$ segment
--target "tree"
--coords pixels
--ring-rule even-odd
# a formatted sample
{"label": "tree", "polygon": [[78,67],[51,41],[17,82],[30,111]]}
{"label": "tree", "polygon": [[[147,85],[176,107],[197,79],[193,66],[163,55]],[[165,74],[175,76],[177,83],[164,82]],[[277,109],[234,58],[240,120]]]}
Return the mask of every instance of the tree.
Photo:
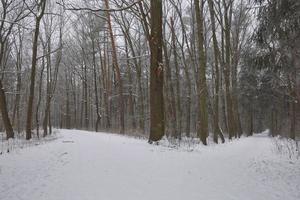
{"label": "tree", "polygon": [[207,95],[206,74],[206,61],[204,49],[203,20],[203,12],[204,2],[201,0],[195,0],[194,3],[196,19],[197,29],[197,46],[199,54],[198,59],[199,66],[198,70],[199,76],[199,84],[198,88],[199,104],[199,112],[198,127],[197,134],[200,138],[203,144],[207,146],[207,142],[206,139],[208,135],[208,120],[207,105],[207,101],[206,97]]}
{"label": "tree", "polygon": [[[6,66],[5,65],[4,59],[6,48],[9,42],[10,36],[13,30],[16,25],[20,26],[19,22],[29,15],[26,11],[25,3],[24,2],[4,0],[1,1],[0,26],[0,70],[4,70]],[[8,139],[14,137],[14,133],[11,121],[8,112],[8,108],[5,91],[5,88],[3,84],[3,74],[1,79],[0,77],[0,108],[3,122],[6,132],[6,138]]]}
{"label": "tree", "polygon": [[[62,54],[63,42],[63,17],[62,15],[59,19],[59,39],[54,66],[52,66],[51,57],[51,44],[52,36],[51,38],[52,33],[48,33],[52,31],[50,25],[49,29],[51,30],[46,31],[46,38],[48,42],[47,45],[47,66],[46,64],[47,71],[46,80],[47,78],[46,91],[46,102],[44,115],[43,124],[43,135],[44,137],[48,135],[48,133],[51,134],[51,103],[56,87],[57,79],[60,65],[61,65]],[[52,21],[53,19],[54,18],[49,19]],[[67,91],[67,95],[68,93],[70,91]],[[49,127],[49,132],[48,129],[48,125]],[[51,6],[51,4],[48,5]]]}
{"label": "tree", "polygon": [[33,10],[32,12],[35,17],[35,27],[33,43],[32,52],[31,74],[30,77],[30,89],[28,103],[27,117],[26,128],[26,138],[27,140],[31,139],[32,135],[32,124],[33,106],[34,96],[35,84],[36,70],[37,60],[38,40],[40,29],[40,23],[42,18],[44,14],[46,4],[46,0],[40,0],[37,4],[37,13],[39,14],[35,14]]}
{"label": "tree", "polygon": [[[112,27],[110,12],[108,11],[106,13],[107,18],[108,26],[109,33],[112,47],[112,58],[114,70],[118,87],[119,96],[120,122],[120,133],[124,134],[125,130],[125,119],[124,117],[125,113],[125,109],[123,93],[123,81],[122,81],[120,69],[118,61],[117,52],[114,35]],[[108,10],[110,9],[108,0],[105,0],[105,5],[107,10]]]}
{"label": "tree", "polygon": [[151,0],[150,8],[151,22],[150,24],[151,28],[151,33],[149,43],[151,55],[150,62],[150,131],[149,142],[158,141],[164,136],[165,127],[164,116],[163,86],[163,73],[162,42],[162,0]]}
{"label": "tree", "polygon": [[273,99],[277,101],[272,101],[273,104],[271,125],[270,129],[273,136],[277,134],[279,127],[277,127],[277,118],[281,117],[283,121],[287,117],[279,112],[282,108],[281,104],[287,100],[289,107],[288,117],[290,126],[289,134],[289,138],[296,139],[296,130],[300,130],[300,117],[299,95],[300,87],[300,37],[299,33],[300,29],[299,19],[300,15],[299,11],[300,7],[298,0],[273,0],[269,1],[259,1],[259,23],[254,37],[257,45],[257,53],[253,59],[257,64],[257,70],[263,69],[268,72],[268,76],[266,75],[262,81],[271,85],[268,91],[272,91]]}
{"label": "tree", "polygon": [[219,69],[220,53],[216,34],[215,15],[214,5],[213,0],[208,0],[209,11],[210,13],[212,31],[213,45],[214,52],[215,78],[215,93],[213,107],[214,107],[213,116],[213,126],[214,126],[213,130],[214,134],[213,138],[215,143],[218,143],[218,136],[220,136],[223,144],[225,141],[224,137],[220,129],[219,124],[219,99],[220,91],[219,93],[220,85],[220,74]]}

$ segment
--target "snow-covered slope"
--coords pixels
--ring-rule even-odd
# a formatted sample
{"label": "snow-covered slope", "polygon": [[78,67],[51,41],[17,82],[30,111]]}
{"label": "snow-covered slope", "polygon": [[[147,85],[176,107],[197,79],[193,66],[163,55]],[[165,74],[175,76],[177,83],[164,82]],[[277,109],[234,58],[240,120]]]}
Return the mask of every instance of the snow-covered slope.
{"label": "snow-covered slope", "polygon": [[221,145],[215,145],[206,147],[202,146],[191,152],[181,149],[177,149],[161,146],[149,145],[146,141],[109,134],[70,130],[62,130],[59,139],[48,143],[24,149],[0,156],[0,200],[133,200],[276,200],[300,200],[300,162],[290,160],[274,153],[271,139],[264,137],[255,137],[245,138]]}

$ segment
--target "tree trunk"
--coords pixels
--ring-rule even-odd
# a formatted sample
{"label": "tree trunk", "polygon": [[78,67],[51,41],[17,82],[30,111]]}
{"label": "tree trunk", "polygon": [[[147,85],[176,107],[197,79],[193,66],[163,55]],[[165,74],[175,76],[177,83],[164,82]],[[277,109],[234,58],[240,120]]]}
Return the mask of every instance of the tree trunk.
{"label": "tree trunk", "polygon": [[[87,70],[87,65],[85,61],[84,62],[84,87],[83,85],[84,89],[84,127],[87,131],[89,128],[89,120],[88,109],[89,111],[88,106],[88,87]],[[85,56],[84,54],[83,56]]]}
{"label": "tree trunk", "polygon": [[106,56],[106,52],[104,47],[103,57],[101,52],[101,48],[99,45],[99,51],[101,67],[101,74],[103,85],[103,90],[104,102],[103,100],[105,111],[105,120],[106,118],[105,125],[106,129],[109,129],[111,126],[111,122],[109,108],[109,91],[108,74],[106,69],[107,67]]}
{"label": "tree trunk", "polygon": [[129,113],[131,121],[131,128],[134,129],[136,128],[135,114],[134,110],[134,106],[133,89],[133,80],[132,76],[131,67],[129,59],[128,42],[126,38],[126,37],[124,38],[125,42],[126,59],[127,69],[128,78],[129,88]]}
{"label": "tree trunk", "polygon": [[203,24],[203,1],[195,0],[194,2],[196,19],[197,29],[197,42],[199,55],[198,59],[199,58],[198,62],[199,66],[198,70],[199,78],[198,94],[200,103],[199,106],[199,118],[197,134],[200,139],[204,145],[208,145],[206,139],[208,135],[208,120],[207,105],[207,101],[206,97],[208,93],[207,94],[206,75],[206,62],[204,48]]}
{"label": "tree trunk", "polygon": [[177,122],[177,131],[176,138],[182,139],[181,138],[181,130],[182,122],[181,118],[182,112],[181,107],[180,82],[180,72],[178,61],[177,49],[175,48],[177,47],[176,42],[176,38],[174,25],[174,21],[171,17],[171,26],[172,40],[172,44],[174,59],[175,70],[176,80],[176,104],[177,112],[176,110],[177,118],[176,116]]}
{"label": "tree trunk", "polygon": [[[130,34],[129,27],[125,27],[124,33],[126,37],[126,41],[128,42],[129,47],[132,54],[134,64],[136,72],[138,87],[137,85],[138,93],[138,106],[139,120],[139,127],[144,134],[145,129],[144,124],[145,124],[144,107],[144,98],[142,84],[142,76],[141,65],[136,57],[137,54],[136,54],[132,40]],[[139,37],[139,43],[138,43],[140,46],[140,34]]]}
{"label": "tree trunk", "polygon": [[65,119],[65,127],[68,129],[72,128],[71,127],[71,122],[70,105],[70,99],[69,84],[68,73],[66,69],[65,74],[65,81],[66,97],[66,102]]}
{"label": "tree trunk", "polygon": [[[8,113],[6,98],[5,91],[2,83],[2,79],[0,79],[0,107],[2,118],[6,133],[6,137],[7,139],[12,138],[14,138],[14,133],[13,129]],[[0,54],[0,64],[1,66],[3,62],[4,50],[4,45],[5,44],[1,43]]]}
{"label": "tree trunk", "polygon": [[[186,80],[187,93],[186,98],[186,112],[185,110],[186,120],[185,133],[187,137],[190,137],[190,133],[191,113],[191,89],[192,91],[191,82],[189,68],[185,54],[185,49],[184,45],[186,44],[189,56],[190,56],[191,62],[192,65],[195,66],[195,63],[193,55],[189,44],[188,37],[186,32],[185,25],[182,15],[182,9],[180,3],[179,6],[174,3],[171,2],[173,5],[176,11],[178,16],[181,23],[182,35],[182,41],[180,44],[179,41],[178,43],[180,47],[184,68],[184,72]],[[177,38],[175,33],[175,37],[178,41],[178,37]]]}
{"label": "tree trunk", "polygon": [[223,72],[224,73],[225,89],[226,106],[228,134],[229,134],[229,139],[233,139],[231,138],[236,135],[236,131],[235,124],[236,126],[233,110],[233,105],[231,93],[230,84],[230,72],[231,66],[230,51],[231,47],[230,38],[230,26],[228,14],[229,5],[225,4],[225,0],[223,0],[224,8],[224,20],[225,24],[224,24],[225,44],[225,60]]}
{"label": "tree trunk", "polygon": [[167,47],[166,41],[163,45],[163,48],[165,60],[165,80],[166,78],[165,83],[166,83],[164,88],[165,90],[165,98],[167,99],[167,103],[166,101],[165,106],[167,114],[166,119],[168,119],[167,115],[168,116],[171,119],[167,120],[167,124],[170,124],[171,128],[171,135],[175,137],[176,138],[178,137],[177,122],[176,105],[176,101],[174,89],[172,83],[172,73],[170,68],[170,64]]}
{"label": "tree trunk", "polygon": [[296,139],[296,134],[297,132],[299,137],[300,135],[300,90],[300,50],[299,41],[297,41],[296,44],[297,44],[293,50],[292,51],[293,59],[292,57],[294,68],[295,68],[295,72],[293,76],[294,87],[293,90],[293,97],[294,97],[292,105],[293,105],[292,111],[293,109],[292,116],[293,114],[291,132],[290,136],[292,139]]}
{"label": "tree trunk", "polygon": [[14,138],[14,133],[9,116],[8,114],[7,105],[5,94],[5,92],[2,84],[2,80],[0,80],[0,106],[2,117],[2,118],[6,133],[6,137],[7,139],[12,138]]}
{"label": "tree trunk", "polygon": [[[42,64],[42,68],[40,73],[39,88],[38,100],[36,108],[36,129],[38,139],[40,136],[39,129],[40,125],[40,121],[39,117],[40,118],[39,109],[41,102],[42,90],[43,82],[42,84],[43,79],[43,76],[45,64],[44,58],[43,57]],[[45,50],[44,53],[45,55]]]}
{"label": "tree trunk", "polygon": [[34,35],[32,53],[32,62],[30,80],[30,88],[28,104],[27,116],[26,129],[26,140],[27,140],[31,139],[32,135],[32,123],[33,105],[34,97],[35,81],[36,73],[37,57],[38,43],[38,39],[40,28],[40,22],[44,14],[45,7],[46,3],[46,0],[42,0],[44,1],[41,1],[41,5],[37,6],[39,7],[39,12],[40,12],[36,18],[35,30]]}
{"label": "tree trunk", "polygon": [[26,138],[27,140],[31,139],[32,135],[32,117],[33,107],[34,95],[35,83],[36,71],[37,57],[38,39],[40,24],[40,19],[37,19],[35,29],[33,45],[32,64],[31,70],[30,87],[30,91],[28,103],[27,117],[26,130]]}
{"label": "tree trunk", "polygon": [[[21,75],[22,65],[22,58],[23,46],[23,42],[22,37],[20,31],[20,27],[18,27],[19,33],[19,49],[17,53],[17,61],[16,65],[17,73],[17,78],[16,93],[14,109],[13,110],[12,124],[15,128],[15,124],[17,124],[17,130],[19,134],[21,129],[20,124],[20,105],[21,93],[22,79]],[[17,121],[16,119],[17,116]]]}
{"label": "tree trunk", "polygon": [[149,42],[151,56],[150,61],[150,131],[149,142],[155,141],[159,141],[163,137],[165,133],[164,108],[163,93],[163,68],[162,47],[163,39],[162,32],[162,0],[151,0],[150,9],[151,21],[150,26],[151,24],[151,36]]}
{"label": "tree trunk", "polygon": [[93,63],[94,85],[95,99],[96,113],[97,117],[95,127],[95,131],[98,132],[98,130],[100,123],[101,118],[99,110],[99,102],[98,95],[97,78],[96,62],[96,58],[95,54],[96,52],[95,48],[94,39],[92,39],[92,43],[93,57]]}
{"label": "tree trunk", "polygon": [[[115,39],[113,33],[111,21],[111,17],[109,12],[106,12],[108,25],[109,32],[111,41],[112,49],[112,58],[114,69],[116,76],[116,85],[118,86],[119,98],[120,119],[120,133],[123,134],[125,133],[125,117],[124,119],[125,109],[123,93],[123,83],[121,78],[121,74],[117,58],[117,50],[115,44]],[[105,0],[106,9],[109,9],[109,4],[108,0]]]}
{"label": "tree trunk", "polygon": [[216,35],[215,18],[215,14],[213,0],[208,0],[211,21],[212,31],[213,42],[214,54],[214,60],[215,80],[215,92],[214,96],[213,113],[213,120],[214,142],[218,144],[218,137],[219,135],[223,144],[225,141],[224,137],[220,129],[219,124],[219,101],[220,91],[219,93],[220,86],[219,82],[220,80],[219,63],[220,57],[220,53],[218,45],[218,43]]}
{"label": "tree trunk", "polygon": [[248,111],[249,115],[248,113],[249,127],[249,128],[247,136],[252,136],[254,131],[253,116],[254,118],[253,113],[253,107],[252,102],[250,106],[250,111]]}

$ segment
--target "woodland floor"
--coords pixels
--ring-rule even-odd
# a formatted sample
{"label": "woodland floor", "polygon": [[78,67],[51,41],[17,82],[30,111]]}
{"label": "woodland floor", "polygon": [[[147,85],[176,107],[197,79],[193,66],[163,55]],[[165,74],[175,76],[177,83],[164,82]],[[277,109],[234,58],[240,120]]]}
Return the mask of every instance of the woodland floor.
{"label": "woodland floor", "polygon": [[19,149],[0,155],[0,200],[148,200],[260,200],[300,200],[300,161],[277,154],[274,150],[274,142],[264,134],[257,135],[253,137],[243,138],[222,144],[205,147],[201,145],[183,145],[178,148],[170,147],[165,141],[158,145],[149,145],[146,140],[130,138],[117,135],[102,133],[96,133],[74,130],[60,130],[56,139],[42,144]]}

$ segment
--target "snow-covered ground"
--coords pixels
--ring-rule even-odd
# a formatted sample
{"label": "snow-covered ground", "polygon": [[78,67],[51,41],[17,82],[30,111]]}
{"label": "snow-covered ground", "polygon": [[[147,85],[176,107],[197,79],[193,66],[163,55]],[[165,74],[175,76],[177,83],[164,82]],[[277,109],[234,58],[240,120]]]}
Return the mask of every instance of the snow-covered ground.
{"label": "snow-covered ground", "polygon": [[192,151],[188,151],[184,148],[171,148],[164,145],[150,145],[144,140],[135,139],[111,134],[89,132],[73,130],[62,130],[57,139],[43,144],[22,149],[0,155],[0,200],[134,200],[241,200],[300,200],[300,162],[278,154],[274,151],[274,142],[265,135],[243,138],[225,144],[206,146],[199,145]]}

